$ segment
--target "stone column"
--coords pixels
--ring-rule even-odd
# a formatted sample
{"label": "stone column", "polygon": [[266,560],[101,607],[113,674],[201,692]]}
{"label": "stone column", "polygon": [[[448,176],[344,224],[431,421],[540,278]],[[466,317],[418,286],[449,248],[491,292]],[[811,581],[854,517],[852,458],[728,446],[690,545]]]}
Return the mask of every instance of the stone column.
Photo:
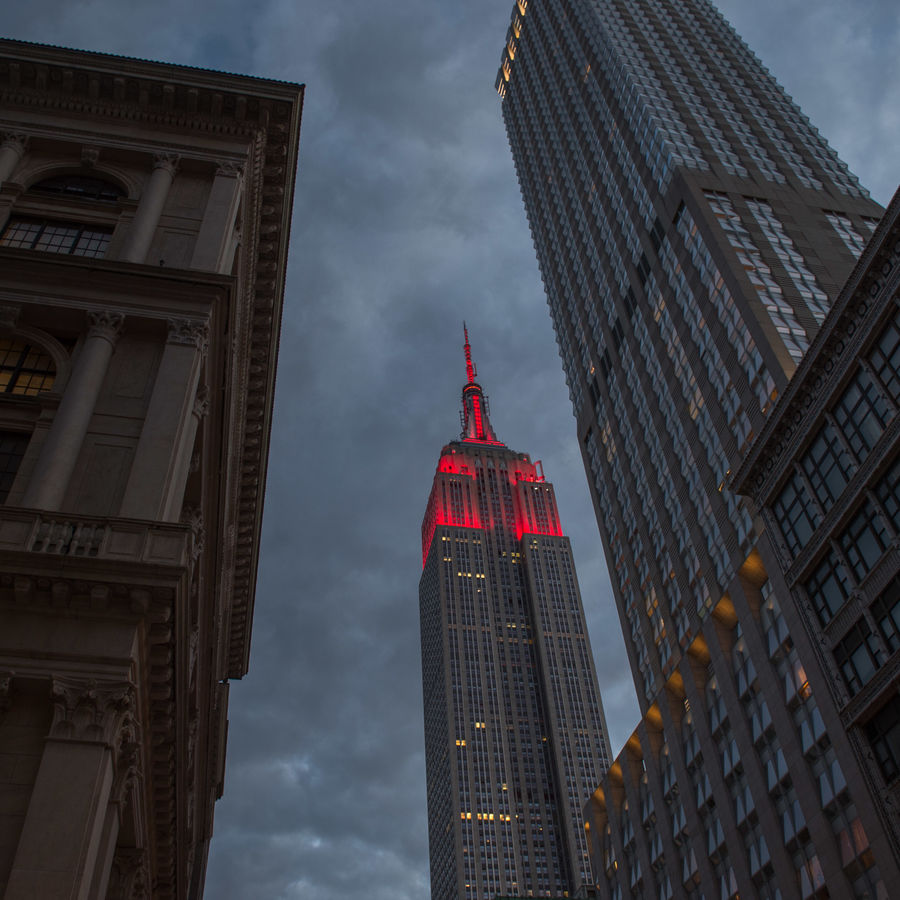
{"label": "stone column", "polygon": [[90,423],[115,345],[122,330],[124,315],[102,310],[88,313],[89,328],[87,336],[76,361],[60,404],[43,445],[22,501],[22,506],[51,510],[60,509]]}
{"label": "stone column", "polygon": [[235,164],[223,164],[218,167],[206,206],[203,219],[191,260],[191,268],[224,273],[230,266],[233,233],[235,229],[235,218],[241,195],[242,179],[242,168]]}
{"label": "stone column", "polygon": [[145,261],[154,236],[171,186],[177,170],[178,156],[173,154],[156,155],[152,172],[141,197],[134,218],[131,223],[120,257],[125,261],[141,263]]}
{"label": "stone column", "polygon": [[0,147],[0,184],[10,179],[24,155],[28,140],[26,136],[20,133],[5,133]]}
{"label": "stone column", "polygon": [[178,522],[197,425],[197,412],[198,388],[201,367],[208,343],[208,323],[199,319],[171,319],[165,348],[157,373],[150,402],[121,506],[120,515],[127,517]]}
{"label": "stone column", "polygon": [[4,900],[88,900],[92,887],[105,889],[112,863],[112,852],[118,832],[118,822],[108,821],[109,806],[123,771],[129,768],[127,759],[120,765],[122,747],[135,747],[133,718],[134,688],[128,682],[101,682],[69,677],[52,679],[54,714],[11,870]]}

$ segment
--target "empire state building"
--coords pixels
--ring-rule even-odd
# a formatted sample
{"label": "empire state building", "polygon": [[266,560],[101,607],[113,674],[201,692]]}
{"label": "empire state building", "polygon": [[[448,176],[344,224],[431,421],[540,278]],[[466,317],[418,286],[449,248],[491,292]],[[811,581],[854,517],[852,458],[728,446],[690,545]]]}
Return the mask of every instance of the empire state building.
{"label": "empire state building", "polygon": [[562,533],[552,485],[545,480],[540,463],[505,446],[494,433],[482,388],[476,383],[467,332],[465,346],[467,381],[462,390],[462,434],[442,449],[422,527],[423,563],[420,594],[431,886],[433,900],[487,900],[496,896],[562,896],[592,880],[582,808],[610,763],[606,727],[569,540]]}

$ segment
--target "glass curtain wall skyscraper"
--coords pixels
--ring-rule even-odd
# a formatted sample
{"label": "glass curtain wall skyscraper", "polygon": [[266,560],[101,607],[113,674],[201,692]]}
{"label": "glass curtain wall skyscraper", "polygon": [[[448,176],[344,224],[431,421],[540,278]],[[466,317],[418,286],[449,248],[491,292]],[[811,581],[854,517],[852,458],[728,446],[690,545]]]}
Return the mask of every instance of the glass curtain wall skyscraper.
{"label": "glass curtain wall skyscraper", "polygon": [[643,719],[591,802],[606,833],[591,835],[604,896],[805,897],[825,895],[879,897],[898,875],[896,845],[876,804],[804,639],[782,581],[767,570],[756,548],[759,536],[754,510],[730,489],[730,478],[813,339],[882,212],[808,120],[710,2],[695,0],[517,0],[496,85],[551,312]]}
{"label": "glass curtain wall skyscraper", "polygon": [[462,391],[462,435],[442,449],[422,527],[423,566],[420,593],[431,891],[432,900],[492,900],[497,896],[564,896],[592,878],[582,809],[611,761],[602,706],[569,541],[562,533],[552,485],[545,480],[540,463],[508,448],[497,437],[490,422],[486,400],[477,381],[466,334],[467,381]]}

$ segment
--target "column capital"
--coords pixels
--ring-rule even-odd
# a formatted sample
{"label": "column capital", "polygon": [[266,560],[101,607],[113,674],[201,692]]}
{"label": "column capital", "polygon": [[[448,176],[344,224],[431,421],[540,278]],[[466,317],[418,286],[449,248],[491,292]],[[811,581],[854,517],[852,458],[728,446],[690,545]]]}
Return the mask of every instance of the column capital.
{"label": "column capital", "polygon": [[12,150],[20,156],[24,154],[28,144],[29,136],[22,132],[7,131],[2,133],[0,143],[0,148],[7,148]]}
{"label": "column capital", "polygon": [[167,343],[194,347],[205,355],[208,346],[209,334],[209,326],[207,320],[195,318],[171,318],[167,319],[168,327]]}
{"label": "column capital", "polygon": [[125,319],[124,315],[108,310],[100,309],[87,312],[88,324],[88,337],[101,337],[107,339],[114,347],[122,332]]}
{"label": "column capital", "polygon": [[221,162],[217,165],[216,176],[239,178],[243,177],[244,168],[241,164],[234,162]]}
{"label": "column capital", "polygon": [[179,154],[173,153],[159,153],[154,155],[153,170],[162,169],[168,172],[169,175],[174,178],[181,158]]}
{"label": "column capital", "polygon": [[130,682],[109,682],[92,679],[67,676],[53,676],[51,686],[51,698],[53,706],[53,716],[49,736],[54,739],[102,743],[117,752],[123,736],[133,732],[133,717],[135,705],[135,688]]}

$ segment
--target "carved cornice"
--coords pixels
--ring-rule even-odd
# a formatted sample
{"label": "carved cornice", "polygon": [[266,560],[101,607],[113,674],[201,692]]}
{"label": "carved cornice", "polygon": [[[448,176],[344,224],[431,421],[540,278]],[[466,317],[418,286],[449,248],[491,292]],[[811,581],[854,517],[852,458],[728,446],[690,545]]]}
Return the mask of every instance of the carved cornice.
{"label": "carved cornice", "polygon": [[192,346],[198,350],[205,356],[209,342],[209,325],[207,320],[194,318],[170,318],[167,320],[168,328],[167,343],[186,346]]}
{"label": "carved cornice", "polygon": [[105,339],[115,346],[123,331],[125,318],[122,314],[108,310],[101,309],[87,312],[88,325],[87,338],[100,337]]}

